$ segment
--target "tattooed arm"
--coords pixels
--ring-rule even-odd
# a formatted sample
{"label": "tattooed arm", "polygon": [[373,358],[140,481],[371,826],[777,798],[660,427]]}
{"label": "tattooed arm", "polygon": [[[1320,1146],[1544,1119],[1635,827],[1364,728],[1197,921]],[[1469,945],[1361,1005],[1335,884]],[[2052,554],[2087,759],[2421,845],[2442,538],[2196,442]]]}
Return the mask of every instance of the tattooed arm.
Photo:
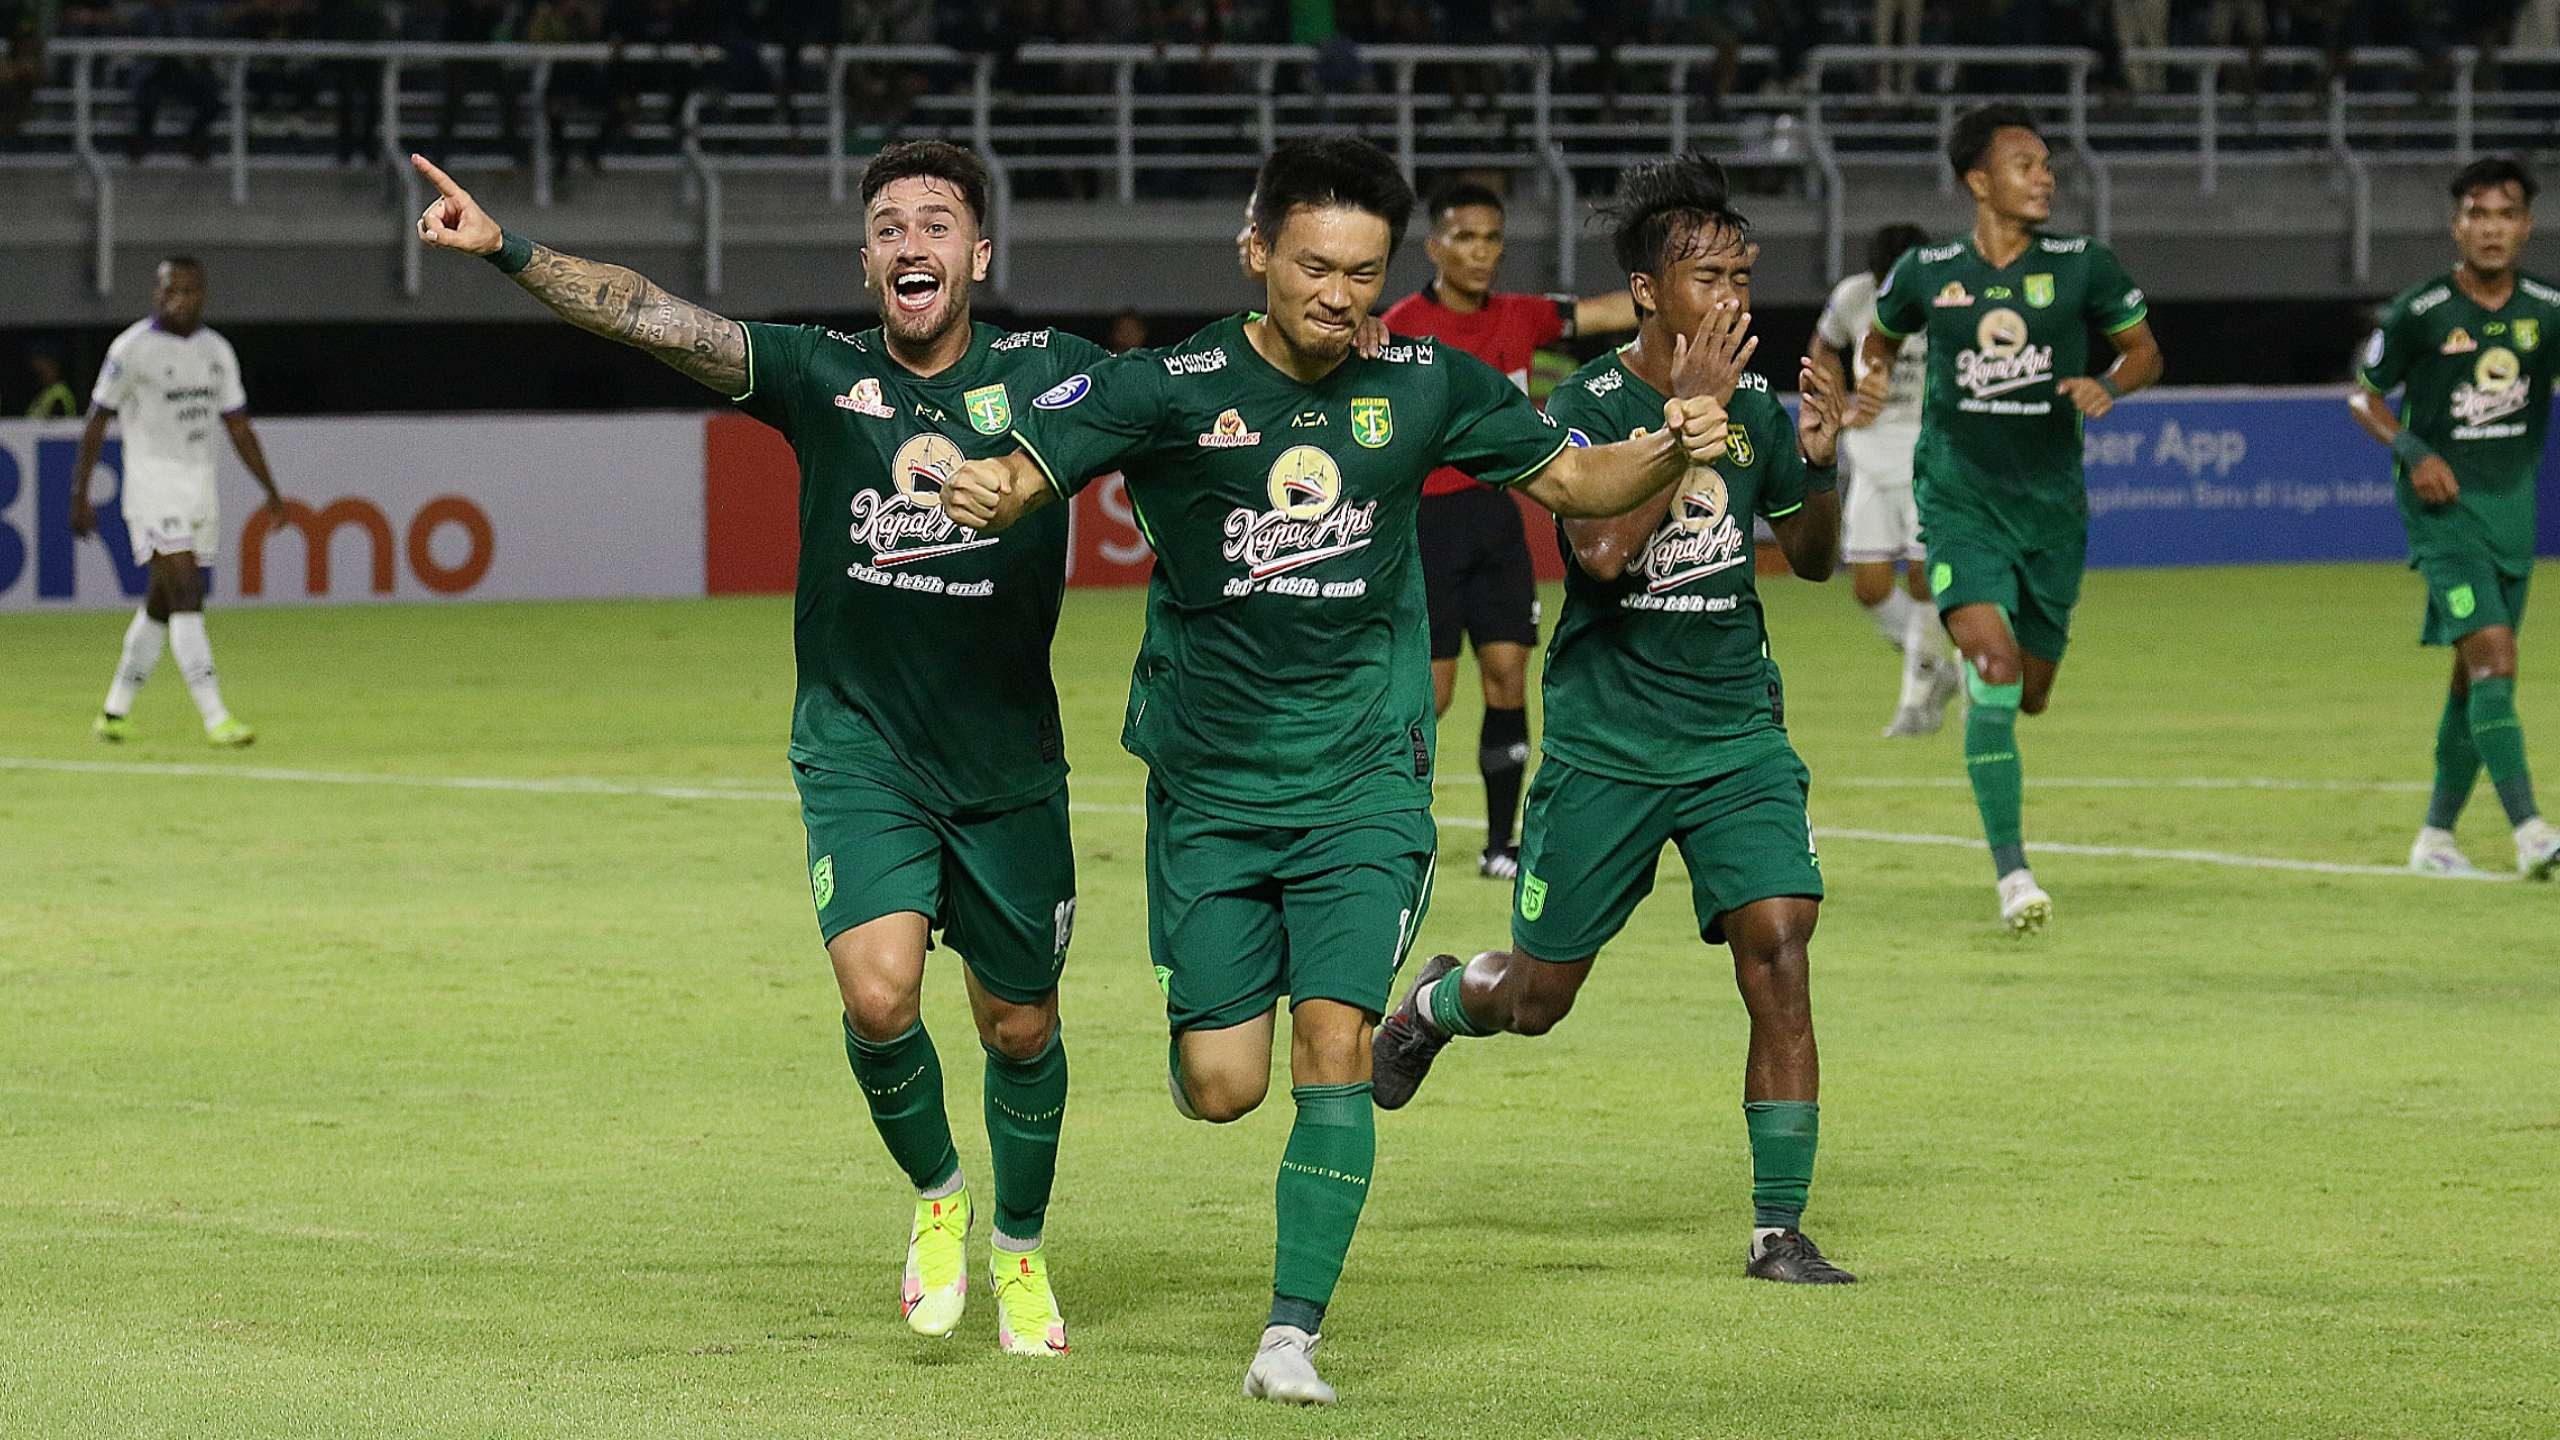
{"label": "tattooed arm", "polygon": [[[729,397],[746,390],[748,382],[747,336],[742,325],[673,295],[633,270],[532,245],[529,258],[511,278],[565,320],[585,330],[641,350],[688,377]],[[496,253],[508,242],[504,231],[460,186],[425,157],[412,155],[412,163],[440,192],[419,219],[420,238],[428,244],[483,256]]]}

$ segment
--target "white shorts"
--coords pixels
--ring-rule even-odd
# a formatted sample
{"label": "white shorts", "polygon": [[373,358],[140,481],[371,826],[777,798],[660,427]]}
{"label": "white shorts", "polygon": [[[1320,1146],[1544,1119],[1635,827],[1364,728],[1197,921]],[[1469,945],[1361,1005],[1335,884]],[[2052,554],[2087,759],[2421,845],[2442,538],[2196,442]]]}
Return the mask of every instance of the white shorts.
{"label": "white shorts", "polygon": [[1877,427],[1843,434],[1850,464],[1843,515],[1843,555],[1850,563],[1890,563],[1896,560],[1925,561],[1925,549],[1920,542],[1913,481],[1913,452],[1917,433],[1903,428]]}
{"label": "white shorts", "polygon": [[120,504],[136,563],[147,565],[153,555],[192,551],[200,565],[212,562],[219,553],[219,514],[211,486],[134,486],[127,483]]}

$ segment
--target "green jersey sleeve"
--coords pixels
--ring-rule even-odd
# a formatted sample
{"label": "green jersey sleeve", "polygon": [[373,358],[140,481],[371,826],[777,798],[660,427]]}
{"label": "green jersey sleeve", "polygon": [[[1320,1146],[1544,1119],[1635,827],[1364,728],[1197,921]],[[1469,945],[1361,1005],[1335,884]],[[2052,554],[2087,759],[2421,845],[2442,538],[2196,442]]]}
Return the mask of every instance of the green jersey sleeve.
{"label": "green jersey sleeve", "polygon": [[1439,442],[1439,463],[1454,467],[1490,486],[1509,486],[1533,477],[1566,448],[1567,440],[1557,421],[1542,413],[1518,386],[1487,364],[1451,346],[1439,346],[1439,363],[1446,368],[1447,401]]}
{"label": "green jersey sleeve", "polygon": [[2362,384],[2377,394],[2387,396],[2403,383],[2416,356],[2416,347],[2409,322],[2408,307],[2403,301],[2395,301],[2367,341],[2359,357],[2357,376]]}
{"label": "green jersey sleeve", "polygon": [[1764,518],[1778,520],[1803,508],[1808,492],[1805,462],[1799,451],[1795,423],[1773,396],[1761,392],[1757,397],[1760,403],[1749,408],[1744,422],[1755,451],[1768,467],[1758,495],[1758,511]]}
{"label": "green jersey sleeve", "polygon": [[2113,336],[2147,319],[2145,294],[2135,285],[2110,247],[2093,239],[2089,241],[2087,280],[2084,293],[2087,316],[2105,333]]}
{"label": "green jersey sleeve", "polygon": [[1093,478],[1122,468],[1127,462],[1161,447],[1165,415],[1163,360],[1155,352],[1135,351],[1097,361],[1089,368],[1066,377],[1033,399],[1028,410],[1016,418],[1013,436],[1063,496],[1073,496]]}
{"label": "green jersey sleeve", "polygon": [[748,344],[747,388],[731,399],[741,410],[789,435],[798,414],[796,402],[804,383],[811,346],[819,332],[815,327],[742,321]]}
{"label": "green jersey sleeve", "polygon": [[1918,253],[1921,247],[1915,247],[1898,258],[1876,295],[1875,328],[1893,339],[1903,339],[1921,330],[1928,317],[1920,292]]}

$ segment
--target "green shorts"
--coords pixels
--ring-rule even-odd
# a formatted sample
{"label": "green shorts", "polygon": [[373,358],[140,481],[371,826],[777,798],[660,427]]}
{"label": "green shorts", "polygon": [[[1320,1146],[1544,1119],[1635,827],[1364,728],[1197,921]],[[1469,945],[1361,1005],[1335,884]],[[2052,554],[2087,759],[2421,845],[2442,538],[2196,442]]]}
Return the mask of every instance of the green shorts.
{"label": "green shorts", "polygon": [[2022,651],[2058,663],[2067,648],[2071,614],[2079,598],[2085,566],[2086,533],[2059,544],[2023,551],[2014,542],[1987,540],[1966,532],[1933,532],[1924,524],[1934,602],[1942,616],[1965,605],[1992,604],[2002,610]]}
{"label": "green shorts", "polygon": [[1759,900],[1783,896],[1821,897],[1824,885],[1807,818],[1808,771],[1790,748],[1722,777],[1684,784],[1639,784],[1579,770],[1550,756],[1542,761],[1528,794],[1513,920],[1514,948],[1535,958],[1571,963],[1592,957],[1620,931],[1653,886],[1664,844],[1677,844],[1690,875],[1694,910],[1703,940],[1721,944],[1723,915]]}
{"label": "green shorts", "polygon": [[1264,1014],[1286,993],[1294,1003],[1325,998],[1383,1015],[1393,980],[1429,907],[1437,832],[1428,811],[1397,811],[1311,828],[1265,826],[1213,816],[1184,804],[1151,781],[1145,798],[1149,947],[1173,1032],[1225,1029]]}
{"label": "green shorts", "polygon": [[2479,630],[2500,626],[2521,629],[2531,578],[2505,575],[2493,558],[2484,555],[2422,556],[2411,563],[2427,583],[2427,600],[2421,635],[2422,644],[2432,646],[2451,645]]}
{"label": "green shorts", "polygon": [[807,835],[811,886],[823,942],[880,916],[906,911],[925,915],[988,991],[1012,1004],[1036,1004],[1058,985],[1073,926],[1076,892],[1066,789],[1013,811],[971,816],[939,815],[895,788],[869,778],[793,764]]}

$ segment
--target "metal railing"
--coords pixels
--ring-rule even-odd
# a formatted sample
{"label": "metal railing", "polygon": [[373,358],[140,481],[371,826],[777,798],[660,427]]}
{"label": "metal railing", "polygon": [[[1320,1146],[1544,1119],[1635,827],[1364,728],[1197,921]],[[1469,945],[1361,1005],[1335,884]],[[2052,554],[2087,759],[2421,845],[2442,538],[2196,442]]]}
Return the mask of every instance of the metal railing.
{"label": "metal railing", "polygon": [[[1407,174],[1477,168],[1521,173],[1552,203],[1557,281],[1572,284],[1582,229],[1576,176],[1695,146],[1816,200],[1829,271],[1839,272],[1860,175],[1925,165],[1948,192],[1955,181],[1940,157],[1956,114],[1993,95],[2023,99],[2046,116],[2091,231],[2111,235],[2119,174],[2178,168],[2212,197],[2232,167],[2325,164],[2341,196],[2351,269],[2363,279],[2373,231],[2372,168],[2377,160],[2465,157],[2484,147],[2552,147],[2560,89],[2520,88],[2515,77],[2560,72],[2560,51],[2507,51],[2498,58],[2506,84],[2485,84],[2482,57],[2460,49],[2431,62],[2407,50],[2132,50],[2123,57],[2130,73],[2161,76],[2159,89],[2096,98],[2102,58],[2075,48],[1821,47],[1806,53],[1797,83],[1713,99],[1698,88],[1723,60],[1713,47],[1368,46],[1349,58],[1299,46],[1025,45],[1002,57],[927,46],[809,48],[796,57],[824,91],[713,96],[725,55],[712,47],[494,46],[60,39],[48,51],[64,82],[43,88],[28,124],[0,149],[0,167],[61,167],[92,210],[94,285],[111,285],[119,193],[129,192],[136,108],[117,70],[173,58],[214,67],[222,167],[230,204],[252,204],[260,174],[326,168],[343,139],[310,112],[315,94],[378,66],[372,161],[396,171],[404,288],[421,286],[413,223],[420,201],[404,160],[459,109],[458,146],[485,159],[493,130],[516,136],[536,207],[552,205],[563,145],[595,142],[607,108],[628,103],[627,146],[608,158],[609,169],[671,174],[694,212],[706,285],[718,290],[725,246],[724,174],[806,174],[843,205],[870,133],[935,134],[973,144],[996,176],[994,283],[1010,275],[1011,214],[1024,188],[1117,201],[1229,191],[1279,139],[1353,128],[1380,138]],[[261,77],[295,66],[329,67],[284,114],[258,103]],[[1775,53],[1755,46],[1732,58],[1755,81],[1775,76]],[[682,84],[612,68],[618,65],[694,67]],[[916,75],[925,83],[911,100],[887,92]],[[755,57],[771,76],[779,50]],[[493,124],[490,100],[515,112]]]}

